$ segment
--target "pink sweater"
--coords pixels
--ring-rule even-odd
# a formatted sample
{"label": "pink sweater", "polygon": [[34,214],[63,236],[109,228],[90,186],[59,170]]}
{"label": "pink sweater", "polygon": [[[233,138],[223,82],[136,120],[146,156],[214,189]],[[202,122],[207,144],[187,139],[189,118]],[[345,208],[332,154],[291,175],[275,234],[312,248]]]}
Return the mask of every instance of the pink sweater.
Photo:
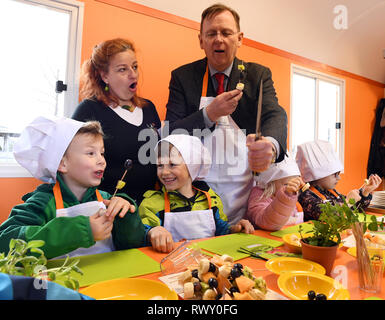
{"label": "pink sweater", "polygon": [[297,197],[296,195],[288,195],[284,192],[284,188],[282,188],[276,192],[276,196],[271,198],[263,198],[259,200],[262,195],[264,190],[257,187],[253,187],[248,200],[248,209],[245,217],[255,226],[266,230],[280,230],[285,225],[290,224],[294,224],[303,222],[303,214],[299,215],[296,207]]}

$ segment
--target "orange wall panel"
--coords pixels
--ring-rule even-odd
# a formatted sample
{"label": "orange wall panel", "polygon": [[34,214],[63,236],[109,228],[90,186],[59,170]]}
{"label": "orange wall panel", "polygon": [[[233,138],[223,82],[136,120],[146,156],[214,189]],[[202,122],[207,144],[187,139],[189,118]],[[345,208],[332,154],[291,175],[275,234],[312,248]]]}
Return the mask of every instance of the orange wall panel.
{"label": "orange wall panel", "polygon": [[346,79],[345,125],[345,159],[344,161],[345,171],[339,184],[338,188],[346,192],[353,188],[358,188],[362,185],[363,181],[366,177],[366,170],[370,146],[370,142],[373,130],[375,118],[375,112],[378,102],[383,96],[383,88],[370,85],[364,82],[353,79]]}
{"label": "orange wall panel", "polygon": [[167,101],[168,86],[171,70],[187,62],[195,60],[205,56],[199,46],[198,31],[193,29],[181,26],[145,15],[111,6],[100,2],[85,0],[85,7],[82,49],[82,61],[89,58],[95,45],[105,40],[117,37],[123,37],[133,41],[136,47],[140,73],[138,95],[150,99],[155,105],[162,121],[165,117],[165,108]]}
{"label": "orange wall panel", "polygon": [[33,191],[36,187],[42,183],[34,178],[0,178],[0,192],[1,196],[0,209],[0,223],[4,221],[9,215],[13,206],[22,202],[21,198],[25,194]]}

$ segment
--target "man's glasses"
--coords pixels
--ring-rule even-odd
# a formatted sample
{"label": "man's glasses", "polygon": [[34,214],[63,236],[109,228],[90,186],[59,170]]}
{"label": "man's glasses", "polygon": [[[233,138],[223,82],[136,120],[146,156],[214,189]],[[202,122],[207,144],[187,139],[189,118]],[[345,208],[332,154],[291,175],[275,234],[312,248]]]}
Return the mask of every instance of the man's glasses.
{"label": "man's glasses", "polygon": [[216,31],[212,30],[214,31],[209,31],[205,33],[204,34],[205,38],[211,40],[216,38],[218,34],[223,38],[228,38],[233,36],[239,33],[231,30],[226,30]]}

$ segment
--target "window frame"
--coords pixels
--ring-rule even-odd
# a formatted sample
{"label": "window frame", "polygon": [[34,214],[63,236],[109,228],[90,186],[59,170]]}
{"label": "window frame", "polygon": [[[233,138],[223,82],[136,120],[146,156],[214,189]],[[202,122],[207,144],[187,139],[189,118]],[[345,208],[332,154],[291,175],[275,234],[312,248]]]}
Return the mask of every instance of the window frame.
{"label": "window frame", "polygon": [[[64,93],[64,116],[69,117],[72,115],[79,101],[79,82],[81,57],[82,39],[84,12],[84,3],[76,0],[17,0],[18,2],[25,3],[29,5],[40,5],[69,12],[70,14],[69,33],[67,59],[67,71],[65,76],[64,83],[67,84],[67,89]],[[5,164],[0,164],[0,178],[32,177],[32,175],[25,169],[17,163],[7,163]]]}
{"label": "window frame", "polygon": [[318,130],[319,108],[319,84],[318,84],[320,80],[327,82],[332,83],[340,87],[339,107],[339,111],[340,117],[339,121],[341,125],[340,129],[340,134],[339,145],[337,149],[341,162],[344,164],[345,138],[345,115],[346,83],[345,79],[337,77],[308,68],[294,64],[291,64],[290,77],[290,119],[289,142],[289,150],[292,151],[293,149],[293,139],[292,134],[293,122],[293,118],[291,117],[293,108],[293,78],[294,74],[296,74],[307,77],[314,78],[316,82],[315,97],[316,102],[315,103],[315,123],[315,133],[317,136]]}

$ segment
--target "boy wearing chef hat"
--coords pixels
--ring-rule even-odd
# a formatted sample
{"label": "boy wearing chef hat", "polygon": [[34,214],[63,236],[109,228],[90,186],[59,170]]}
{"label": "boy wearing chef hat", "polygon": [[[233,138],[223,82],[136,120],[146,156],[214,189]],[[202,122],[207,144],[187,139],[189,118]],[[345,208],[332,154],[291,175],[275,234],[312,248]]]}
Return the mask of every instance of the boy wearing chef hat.
{"label": "boy wearing chef hat", "polygon": [[147,191],[144,195],[144,199],[139,207],[139,212],[148,234],[147,238],[155,250],[163,252],[170,252],[174,246],[174,242],[178,242],[184,239],[196,239],[243,231],[249,234],[255,230],[248,221],[242,220],[233,226],[229,226],[223,207],[221,199],[202,179],[207,175],[211,165],[211,157],[208,151],[197,137],[187,135],[177,134],[170,135],[158,142],[155,150],[158,154],[157,165],[157,175],[163,186],[159,191]]}
{"label": "boy wearing chef hat", "polygon": [[[328,141],[319,140],[304,143],[298,146],[296,158],[297,163],[304,181],[310,183],[310,188],[299,195],[299,200],[304,212],[304,221],[313,220],[318,220],[321,213],[320,204],[329,201],[336,205],[338,203],[343,204],[345,196],[339,193],[335,188],[340,178],[340,173],[344,168],[333,147]],[[366,183],[359,189],[354,189],[349,192],[346,197],[348,202],[350,198],[357,200],[356,205],[363,209],[367,208],[370,203],[372,197],[371,192],[375,190],[381,183],[381,178],[375,174],[370,176]]]}
{"label": "boy wearing chef hat", "polygon": [[302,210],[298,211],[297,206],[298,194],[299,190],[304,184],[301,178],[299,169],[294,159],[290,156],[286,156],[282,162],[272,164],[269,169],[259,174],[256,178],[257,185],[251,191],[248,201],[248,207],[246,215],[247,219],[256,227],[267,230],[279,230],[285,225],[297,224],[303,222],[303,214]]}
{"label": "boy wearing chef hat", "polygon": [[[9,217],[0,227],[0,252],[7,252],[9,248],[9,241],[13,238],[21,238],[26,241],[39,239],[46,241],[43,248],[46,258],[52,258],[64,255],[74,256],[107,252],[116,249],[124,249],[144,245],[144,239],[145,231],[134,205],[129,204],[135,202],[124,193],[112,198],[107,192],[99,191],[96,187],[100,184],[106,164],[104,157],[103,133],[99,123],[95,121],[85,123],[66,118],[48,117],[38,117],[24,130],[14,148],[14,158],[36,178],[45,182],[34,191],[25,195],[23,199],[24,203],[18,205],[13,208]],[[129,210],[132,214],[125,215]],[[117,214],[120,216],[114,219]]]}

